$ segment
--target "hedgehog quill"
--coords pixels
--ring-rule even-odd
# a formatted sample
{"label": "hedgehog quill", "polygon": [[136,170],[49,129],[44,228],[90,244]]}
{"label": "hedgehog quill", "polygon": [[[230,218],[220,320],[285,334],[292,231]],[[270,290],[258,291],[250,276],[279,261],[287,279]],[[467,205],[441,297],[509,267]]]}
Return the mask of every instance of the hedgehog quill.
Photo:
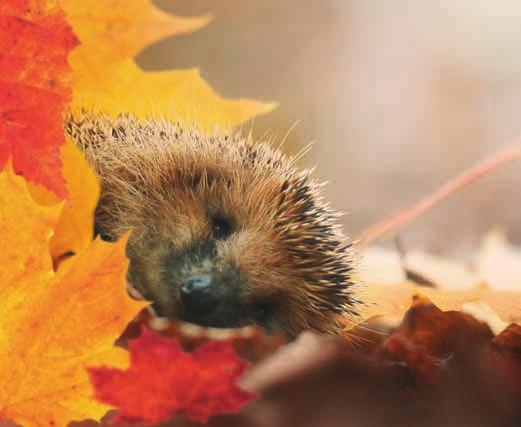
{"label": "hedgehog quill", "polygon": [[323,333],[338,333],[342,328],[341,318],[355,316],[357,302],[353,296],[351,248],[337,222],[337,216],[320,197],[320,187],[307,170],[299,171],[295,166],[295,159],[284,155],[265,142],[258,142],[239,134],[209,136],[197,130],[164,120],[141,121],[131,115],[122,115],[114,119],[99,114],[79,113],[66,117],[65,131],[83,151],[101,181],[101,195],[95,214],[96,233],[104,240],[114,240],[131,230],[126,253],[130,261],[127,278],[131,293],[150,301],[157,315],[214,327],[235,327],[257,324],[272,332],[280,331],[290,337],[308,329]]}

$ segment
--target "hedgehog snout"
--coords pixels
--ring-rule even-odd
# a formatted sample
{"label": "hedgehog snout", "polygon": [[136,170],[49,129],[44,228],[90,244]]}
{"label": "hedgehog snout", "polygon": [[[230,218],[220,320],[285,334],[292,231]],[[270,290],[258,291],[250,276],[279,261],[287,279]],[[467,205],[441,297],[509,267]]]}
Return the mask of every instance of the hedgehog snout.
{"label": "hedgehog snout", "polygon": [[173,317],[205,326],[222,327],[230,327],[241,326],[250,322],[247,308],[241,298],[245,285],[244,278],[235,266],[218,254],[217,248],[218,240],[211,238],[179,251],[175,251],[166,258],[164,269],[165,273],[160,282],[159,288],[152,297],[158,312],[162,316]]}
{"label": "hedgehog snout", "polygon": [[246,313],[240,298],[242,283],[238,272],[232,267],[220,267],[209,269],[204,268],[200,270],[195,266],[190,270],[197,273],[184,278],[179,283],[178,290],[174,290],[174,296],[180,298],[177,305],[180,309],[179,317],[188,321],[206,326],[223,327],[231,327],[240,326],[246,322]]}

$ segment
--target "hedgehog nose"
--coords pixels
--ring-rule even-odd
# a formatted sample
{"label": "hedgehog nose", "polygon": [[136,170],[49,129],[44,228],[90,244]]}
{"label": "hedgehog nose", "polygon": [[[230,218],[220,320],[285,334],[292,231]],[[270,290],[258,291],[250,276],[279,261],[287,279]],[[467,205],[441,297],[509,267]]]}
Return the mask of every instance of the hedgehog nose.
{"label": "hedgehog nose", "polygon": [[218,302],[212,284],[212,276],[205,274],[192,276],[182,281],[180,287],[181,299],[183,306],[187,313],[194,315],[202,315],[208,313],[216,304]]}

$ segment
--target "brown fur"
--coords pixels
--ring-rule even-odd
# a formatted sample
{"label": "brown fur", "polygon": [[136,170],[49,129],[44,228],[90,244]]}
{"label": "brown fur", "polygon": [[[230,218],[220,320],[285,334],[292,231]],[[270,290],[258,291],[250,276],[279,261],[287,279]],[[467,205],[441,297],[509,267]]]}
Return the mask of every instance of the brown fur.
{"label": "brown fur", "polygon": [[[310,171],[297,171],[292,159],[271,148],[268,143],[253,141],[240,135],[208,136],[197,130],[164,120],[141,121],[130,115],[123,115],[115,119],[96,114],[79,114],[66,119],[66,131],[84,151],[87,158],[101,179],[102,193],[96,214],[97,228],[114,239],[132,229],[127,251],[130,261],[129,278],[133,287],[148,298],[152,295],[159,298],[164,293],[162,281],[163,259],[169,253],[181,250],[208,236],[210,227],[209,214],[225,215],[233,223],[234,233],[218,245],[218,261],[232,265],[245,277],[240,290],[242,301],[264,300],[270,303],[270,314],[265,327],[294,335],[306,329],[322,332],[336,332],[339,328],[338,316],[354,315],[350,273],[352,264],[349,250],[333,213],[320,197],[318,184],[310,178]],[[175,299],[171,303],[174,313],[177,307]]]}

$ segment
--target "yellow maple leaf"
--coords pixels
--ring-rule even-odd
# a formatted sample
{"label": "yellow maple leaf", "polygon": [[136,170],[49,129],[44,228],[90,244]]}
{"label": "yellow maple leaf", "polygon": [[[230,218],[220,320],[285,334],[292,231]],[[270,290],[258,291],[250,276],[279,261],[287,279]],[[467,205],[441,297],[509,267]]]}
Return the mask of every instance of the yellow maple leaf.
{"label": "yellow maple leaf", "polygon": [[[67,140],[66,144],[60,148],[60,153],[63,164],[62,174],[65,180],[69,198],[65,201],[54,233],[50,241],[50,251],[53,259],[56,263],[66,254],[78,254],[87,248],[92,243],[94,227],[94,213],[100,192],[98,179],[81,152],[72,141]],[[42,187],[29,184],[29,189],[34,199],[41,205],[50,206],[58,204],[60,200],[51,192]]]}
{"label": "yellow maple leaf", "polygon": [[218,95],[201,77],[197,69],[156,72],[145,72],[136,65],[132,58],[147,45],[171,35],[192,31],[206,24],[210,18],[206,16],[198,18],[179,18],[160,11],[148,0],[61,0],[62,5],[75,32],[82,42],[70,55],[70,61],[73,71],[73,96],[72,109],[96,109],[115,116],[122,112],[131,112],[141,118],[159,116],[176,121],[180,120],[189,123],[196,122],[198,126],[208,131],[225,130],[236,126],[259,114],[270,112],[275,104],[257,102],[245,99],[227,100]]}
{"label": "yellow maple leaf", "polygon": [[212,18],[208,15],[193,18],[177,17],[159,10],[150,0],[84,0],[80,1],[72,0],[62,0],[62,5],[73,28],[76,35],[81,39],[82,47],[77,49],[76,56],[87,58],[103,66],[133,57],[146,47],[157,41],[173,35],[192,32],[205,26]]}
{"label": "yellow maple leaf", "polygon": [[144,304],[132,300],[126,295],[124,279],[127,262],[124,253],[126,240],[111,244],[96,240],[55,274],[52,268],[52,261],[47,248],[61,214],[61,206],[42,206],[35,203],[23,180],[8,169],[0,174],[0,231],[2,238],[0,245],[0,291],[2,298],[0,310],[0,376],[2,383],[0,390],[0,418],[8,418],[27,427],[56,425],[63,426],[73,419],[100,418],[108,408],[92,399],[92,390],[84,366],[104,364],[127,366],[128,354],[112,344]]}

